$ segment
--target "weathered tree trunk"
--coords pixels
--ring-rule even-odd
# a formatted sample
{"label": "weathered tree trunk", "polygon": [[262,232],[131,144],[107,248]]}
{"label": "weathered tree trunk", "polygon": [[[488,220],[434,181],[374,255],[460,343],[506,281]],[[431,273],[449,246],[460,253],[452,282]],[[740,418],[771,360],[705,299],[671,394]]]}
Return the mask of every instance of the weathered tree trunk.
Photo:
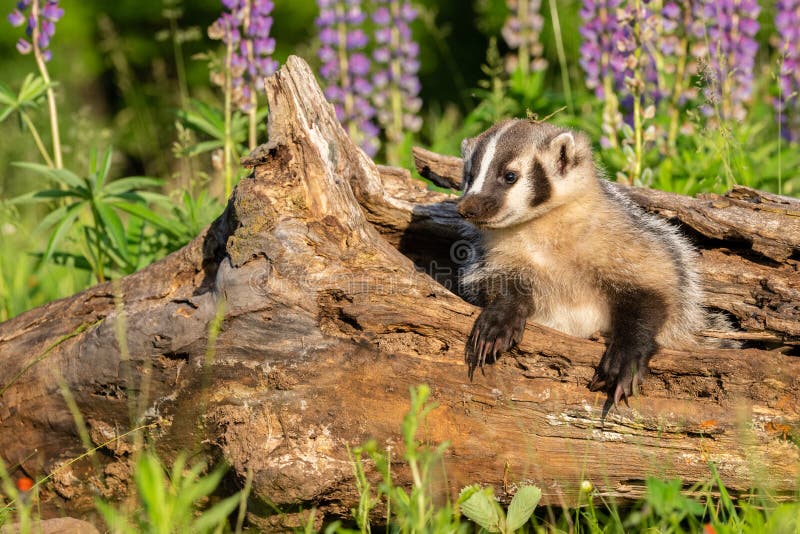
{"label": "weathered tree trunk", "polygon": [[[590,479],[604,496],[637,497],[648,475],[682,477],[687,483],[709,478],[708,461],[715,462],[730,491],[745,492],[755,484],[769,484],[777,493],[795,491],[800,454],[788,437],[800,422],[800,360],[789,355],[800,339],[799,202],[738,188],[725,197],[690,198],[643,190],[631,191],[637,202],[686,226],[702,247],[702,272],[709,305],[731,313],[760,347],[734,351],[659,352],[651,364],[652,374],[631,404],[604,413],[605,397],[585,388],[604,349],[601,342],[578,339],[529,323],[522,343],[469,383],[463,357],[464,341],[479,310],[444,287],[456,281],[465,226],[454,210],[455,196],[429,191],[402,170],[376,167],[345,135],[305,63],[294,57],[267,82],[270,142],[244,162],[255,171],[238,185],[224,214],[191,244],[141,272],[35,309],[0,325],[0,455],[33,476],[55,472],[52,488],[75,509],[90,503],[95,487],[110,495],[124,490],[131,447],[129,436],[115,440],[137,425],[148,424],[148,434],[167,457],[184,448],[224,457],[239,482],[253,472],[252,521],[266,525],[292,520],[259,503],[271,502],[288,512],[316,507],[325,514],[346,515],[357,499],[345,448],[372,438],[397,448],[410,385],[429,383],[438,406],[429,416],[426,439],[452,442],[444,460],[451,493],[466,484],[530,481],[542,487],[546,504],[573,503],[581,480]],[[85,450],[62,392],[69,388],[84,418],[92,443],[105,446],[99,462],[65,463]],[[460,163],[456,159],[417,152],[425,167],[457,186]],[[398,467],[401,483],[408,475]]]}

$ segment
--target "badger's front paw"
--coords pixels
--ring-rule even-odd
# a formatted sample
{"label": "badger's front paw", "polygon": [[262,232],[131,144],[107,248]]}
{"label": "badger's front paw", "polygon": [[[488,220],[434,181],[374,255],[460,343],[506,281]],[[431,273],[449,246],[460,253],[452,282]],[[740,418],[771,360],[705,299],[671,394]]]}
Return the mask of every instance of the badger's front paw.
{"label": "badger's front paw", "polygon": [[639,385],[646,374],[649,357],[645,356],[641,357],[621,350],[610,348],[604,354],[588,387],[592,391],[605,391],[616,407],[620,400],[624,400],[627,405],[627,399],[636,393]]}
{"label": "badger's front paw", "polygon": [[508,350],[520,341],[525,327],[526,316],[513,309],[497,307],[488,307],[481,312],[474,324],[465,348],[465,360],[469,367],[468,372],[469,379],[473,380],[474,370],[478,367],[482,368],[484,364],[494,362],[500,354]]}

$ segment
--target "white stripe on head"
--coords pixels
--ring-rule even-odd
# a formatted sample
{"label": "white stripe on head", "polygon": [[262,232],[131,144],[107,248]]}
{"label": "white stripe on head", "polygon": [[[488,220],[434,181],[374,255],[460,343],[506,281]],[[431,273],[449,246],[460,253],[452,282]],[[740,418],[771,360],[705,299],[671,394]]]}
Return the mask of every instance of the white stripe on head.
{"label": "white stripe on head", "polygon": [[482,190],[489,168],[494,157],[498,140],[503,134],[507,130],[514,124],[514,121],[509,121],[506,125],[500,128],[490,139],[483,153],[478,169],[478,175],[465,193],[465,195],[478,193]]}

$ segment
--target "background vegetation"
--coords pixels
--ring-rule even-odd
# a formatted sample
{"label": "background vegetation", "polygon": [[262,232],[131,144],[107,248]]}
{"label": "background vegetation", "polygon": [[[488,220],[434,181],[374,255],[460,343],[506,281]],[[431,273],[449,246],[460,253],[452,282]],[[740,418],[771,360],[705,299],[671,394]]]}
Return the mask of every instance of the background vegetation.
{"label": "background vegetation", "polygon": [[[36,125],[44,146],[51,143],[44,95],[33,83],[25,117],[12,108],[0,127],[0,321],[55,298],[67,296],[94,283],[130,273],[185,243],[220,212],[226,192],[237,178],[236,157],[248,149],[246,113],[236,113],[226,131],[223,113],[225,92],[211,82],[213,72],[224,72],[225,45],[209,38],[208,29],[222,12],[217,0],[117,2],[63,0],[59,5],[65,13],[49,46],[54,58],[47,64],[59,113],[64,165],[72,177],[16,162],[46,164],[30,135],[29,123]],[[579,11],[603,2],[551,1],[540,5],[540,19],[527,52],[535,67],[508,71],[508,60],[517,53],[501,35],[511,10],[504,0],[418,2],[410,31],[418,44],[419,109],[415,127],[392,137],[386,129],[377,159],[411,167],[409,147],[415,143],[455,155],[461,139],[504,117],[532,114],[588,131],[597,143],[609,176],[678,192],[722,191],[737,183],[792,195],[800,191],[798,145],[782,141],[774,107],[783,51],[775,36],[775,6],[765,1],[758,15],[757,50],[752,76],[754,88],[744,119],[702,114],[700,99],[668,109],[651,106],[644,78],[638,128],[629,108],[634,70],[614,87],[624,115],[609,113],[609,97],[599,98],[583,68],[587,55]],[[271,34],[275,41],[274,59],[280,64],[290,54],[300,54],[320,70],[318,8],[314,0],[275,1]],[[38,73],[32,56],[12,53],[22,31],[7,25],[0,35],[0,70],[8,99],[18,98],[27,75]],[[667,136],[672,110],[680,114],[681,136],[666,150],[658,139]],[[670,54],[659,64],[663,86],[673,83]],[[259,100],[257,141],[264,142],[264,99]],[[137,179],[102,190],[120,176],[153,178],[159,181]],[[635,34],[632,46],[646,52],[646,34]],[[688,89],[702,84],[703,72],[686,78]],[[640,58],[641,66],[658,59],[648,56]],[[91,165],[108,153],[110,160]]]}

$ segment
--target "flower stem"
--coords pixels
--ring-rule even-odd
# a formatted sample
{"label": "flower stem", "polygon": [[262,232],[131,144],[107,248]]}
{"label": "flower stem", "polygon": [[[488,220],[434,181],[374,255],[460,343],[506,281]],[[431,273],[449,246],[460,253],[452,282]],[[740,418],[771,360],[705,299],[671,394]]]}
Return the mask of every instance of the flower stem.
{"label": "flower stem", "polygon": [[36,145],[39,151],[46,163],[49,167],[54,167],[54,164],[33,122],[25,111],[20,111],[21,116],[26,125],[29,129]]}
{"label": "flower stem", "polygon": [[635,52],[636,66],[634,71],[635,85],[633,92],[634,104],[633,114],[634,116],[635,162],[631,182],[635,185],[640,185],[639,182],[642,174],[643,158],[643,139],[642,106],[643,83],[642,76],[642,66],[641,17],[641,0],[635,0],[634,5],[635,12],[634,21],[634,33],[637,47]]}
{"label": "flower stem", "polygon": [[[401,76],[401,66],[399,58],[393,57],[390,63],[391,78],[394,82],[391,86],[391,102],[392,118],[387,130],[387,137],[388,143],[386,149],[386,155],[388,164],[396,166],[400,164],[401,157],[400,153],[403,134],[403,107],[402,96],[399,85],[399,81]],[[393,50],[399,50],[401,43],[401,37],[396,25],[391,29],[391,45]],[[392,15],[392,19],[396,21],[400,19],[400,6],[398,1],[391,4]]]}
{"label": "flower stem", "polygon": [[675,77],[675,84],[670,102],[669,113],[668,149],[673,156],[676,152],[676,143],[679,125],[680,116],[680,98],[684,89],[684,81],[688,58],[688,39],[682,38],[680,42],[678,60]]}
{"label": "flower stem", "polygon": [[565,96],[566,103],[570,114],[574,114],[574,105],[572,97],[569,72],[566,55],[564,47],[558,10],[555,0],[549,0],[549,5],[555,40],[562,78],[562,84]]}
{"label": "flower stem", "polygon": [[231,194],[233,178],[232,173],[232,82],[231,66],[233,50],[233,45],[229,42],[226,47],[225,74],[224,101],[224,134],[223,157],[223,169],[224,175],[225,197],[223,200],[227,200]]}
{"label": "flower stem", "polygon": [[782,149],[783,127],[783,108],[784,98],[783,89],[780,77],[783,71],[787,53],[788,43],[784,46],[784,50],[780,53],[778,61],[778,70],[776,79],[778,90],[778,100],[779,104],[778,113],[778,131],[777,170],[778,192],[779,196],[783,194],[782,187]]}
{"label": "flower stem", "polygon": [[[55,167],[59,169],[63,168],[63,162],[58,121],[58,115],[54,92],[44,58],[38,42],[40,30],[38,22],[33,26],[32,37],[32,43],[34,55],[38,68],[47,87],[46,93],[48,102]],[[39,19],[39,0],[33,0],[32,5],[32,16],[37,22]]]}
{"label": "flower stem", "polygon": [[176,17],[169,17],[170,27],[170,31],[173,47],[173,51],[176,67],[176,71],[179,93],[179,97],[181,108],[186,109],[188,102],[188,90],[182,45],[181,41],[179,37]]}
{"label": "flower stem", "polygon": [[[603,118],[604,126],[608,126],[608,139],[611,148],[619,148],[619,139],[618,124],[616,118],[619,114],[619,107],[618,100],[614,91],[612,78],[610,74],[606,73],[603,77],[603,86],[604,94],[603,103],[604,107],[603,114]],[[608,54],[604,52],[601,60],[603,65],[608,65]]]}
{"label": "flower stem", "polygon": [[523,76],[528,77],[530,66],[530,33],[528,25],[528,9],[529,5],[528,0],[518,0],[517,5],[517,12],[516,14],[521,26],[521,43],[518,49],[518,62]]}
{"label": "flower stem", "polygon": [[426,506],[423,482],[415,456],[414,458],[410,458],[408,462],[411,470],[413,483],[417,490],[417,506],[418,510],[417,523],[417,532],[424,532],[425,528],[425,515]]}
{"label": "flower stem", "polygon": [[346,126],[349,135],[355,143],[358,136],[358,127],[353,120],[353,116],[354,100],[350,89],[349,76],[349,64],[346,46],[347,30],[347,26],[344,20],[345,9],[343,3],[339,2],[336,6],[336,12],[339,23],[337,24],[338,42],[338,53],[340,86],[344,92],[343,111],[343,122]]}
{"label": "flower stem", "polygon": [[92,213],[94,220],[96,256],[96,273],[97,282],[101,283],[105,282],[104,265],[104,254],[102,242],[100,238],[102,225],[100,217],[96,210],[92,209]]}
{"label": "flower stem", "polygon": [[250,97],[250,108],[248,113],[249,123],[249,135],[248,137],[249,141],[248,145],[251,152],[257,147],[257,95],[255,91],[252,91]]}
{"label": "flower stem", "polygon": [[[255,150],[257,141],[256,133],[257,95],[255,91],[255,87],[251,87],[250,98],[250,108],[248,111],[248,120],[249,124],[248,135],[248,146],[250,151]],[[249,35],[252,17],[252,2],[245,2],[244,7],[244,25],[243,27],[245,35]],[[247,48],[248,64],[253,65],[255,61],[254,55],[254,45],[252,39],[247,39],[246,44]]]}

